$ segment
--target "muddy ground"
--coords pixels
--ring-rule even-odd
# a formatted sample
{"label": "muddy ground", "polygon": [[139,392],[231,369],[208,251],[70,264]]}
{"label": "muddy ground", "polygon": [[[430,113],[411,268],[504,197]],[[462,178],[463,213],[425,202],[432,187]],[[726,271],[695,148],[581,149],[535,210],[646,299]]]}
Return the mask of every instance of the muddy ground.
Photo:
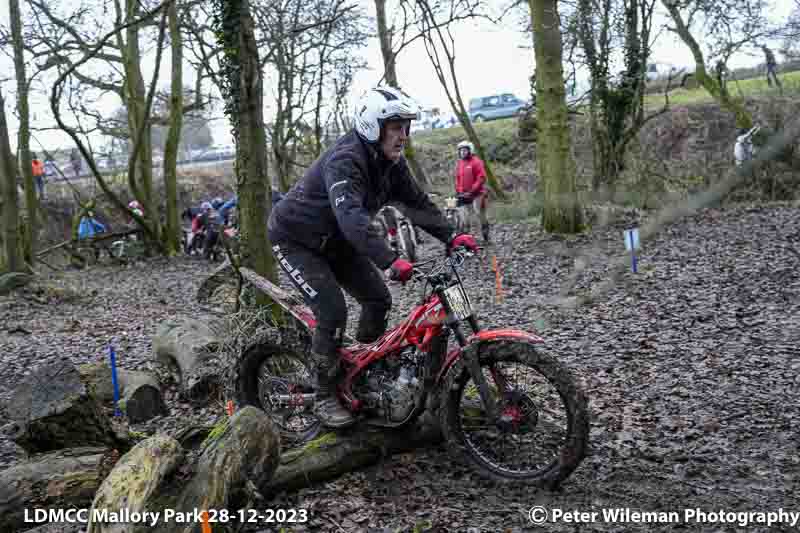
{"label": "muddy ground", "polygon": [[[524,224],[496,225],[494,249],[503,271],[506,293],[501,303],[495,303],[494,276],[486,257],[467,266],[467,281],[486,327],[514,327],[537,331],[580,378],[591,401],[592,429],[589,455],[557,493],[486,485],[471,471],[452,465],[445,446],[387,458],[380,464],[294,493],[277,495],[264,506],[307,509],[311,521],[286,531],[531,531],[545,528],[531,524],[527,513],[532,506],[586,512],[613,508],[680,513],[676,524],[604,523],[602,514],[590,523],[548,522],[547,531],[790,531],[790,524],[739,524],[685,520],[684,509],[733,512],[800,511],[800,441],[797,428],[800,403],[800,208],[777,205],[705,210],[668,228],[641,249],[637,274],[627,273],[610,293],[576,310],[558,309],[551,301],[575,269],[573,253],[588,249],[617,254],[623,249],[622,229],[642,222],[636,216],[567,241]],[[0,400],[8,401],[11,384],[35,367],[65,356],[77,364],[102,359],[109,341],[114,343],[123,368],[152,368],[151,339],[160,321],[168,317],[203,315],[193,295],[210,266],[194,259],[141,261],[127,267],[99,266],[86,271],[62,273],[45,281],[54,288],[34,299],[13,296],[0,298]],[[172,432],[189,423],[213,420],[222,413],[216,404],[200,409],[181,403],[168,388],[169,415],[141,427]],[[580,277],[575,295],[602,282],[609,274],[596,252],[594,264]],[[398,320],[418,295],[418,289],[392,286],[395,304],[392,319]],[[0,470],[23,458],[21,451],[0,437]],[[441,247],[427,239],[423,256],[440,253]],[[250,531],[279,531],[262,526]]]}

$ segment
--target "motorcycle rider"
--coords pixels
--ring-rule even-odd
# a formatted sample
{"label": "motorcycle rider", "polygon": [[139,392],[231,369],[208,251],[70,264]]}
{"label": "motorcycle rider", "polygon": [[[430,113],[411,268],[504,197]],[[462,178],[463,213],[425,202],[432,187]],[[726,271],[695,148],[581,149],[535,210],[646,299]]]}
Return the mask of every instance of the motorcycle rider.
{"label": "motorcycle rider", "polygon": [[374,342],[385,332],[392,297],[378,269],[390,269],[390,278],[404,283],[411,278],[413,266],[391,249],[370,223],[371,218],[387,203],[394,201],[404,204],[412,221],[452,249],[459,246],[476,249],[475,239],[469,235],[455,235],[449,223],[412,178],[402,150],[409,134],[411,120],[420,118],[419,105],[399,89],[378,87],[365,92],[355,107],[353,120],[354,128],[339,139],[317,159],[304,175],[273,209],[267,226],[276,259],[313,311],[318,322],[312,337],[311,360],[318,387],[315,414],[327,427],[344,427],[354,422],[354,416],[337,400],[335,392],[340,347],[347,320],[347,309],[342,287],[357,300],[362,309],[355,340],[362,343]]}
{"label": "motorcycle rider", "polygon": [[[488,193],[486,186],[486,175],[483,161],[474,153],[474,147],[472,143],[466,140],[457,144],[458,158],[455,174],[455,188],[458,201],[457,207],[468,206],[471,213],[477,212],[479,217],[484,240],[488,243],[490,239],[490,227],[486,213]],[[467,228],[471,226],[471,215],[467,220]]]}
{"label": "motorcycle rider", "polygon": [[192,245],[194,245],[194,240],[197,234],[204,233],[203,244],[203,255],[206,260],[210,259],[214,247],[217,241],[223,225],[218,211],[214,208],[212,203],[206,201],[201,204],[201,212],[194,220],[192,226],[192,232],[195,236],[192,240]]}

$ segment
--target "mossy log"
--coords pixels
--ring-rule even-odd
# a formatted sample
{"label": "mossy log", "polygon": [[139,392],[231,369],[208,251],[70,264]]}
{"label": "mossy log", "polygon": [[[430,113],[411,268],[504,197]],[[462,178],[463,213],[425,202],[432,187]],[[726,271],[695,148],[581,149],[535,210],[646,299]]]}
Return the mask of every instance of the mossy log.
{"label": "mossy log", "polygon": [[327,480],[378,461],[381,457],[439,443],[442,437],[437,420],[426,412],[413,427],[396,430],[368,429],[362,426],[357,426],[346,432],[325,433],[300,448],[286,452],[281,456],[278,468],[268,485],[269,492],[294,489],[309,486],[313,483]]}
{"label": "mossy log", "polygon": [[[167,408],[162,396],[157,379],[151,373],[118,369],[117,374],[121,408],[132,423],[142,422],[159,415],[167,413]],[[101,402],[113,402],[113,385],[111,369],[107,361],[82,365],[78,368],[82,381],[86,384],[93,395]]]}
{"label": "mossy log", "polygon": [[219,375],[220,367],[216,354],[219,342],[212,323],[196,319],[186,318],[178,320],[170,320],[159,327],[153,341],[153,348],[156,360],[171,369],[175,380],[179,383],[181,395],[186,399],[194,401],[204,401],[219,387],[220,381]]}
{"label": "mossy log", "polygon": [[[161,513],[156,525],[143,522],[132,524],[90,522],[87,533],[141,533],[148,532],[191,533],[199,531],[199,523],[177,521],[180,516],[193,516],[195,509],[225,509],[258,505],[249,502],[254,492],[249,486],[266,487],[277,467],[280,450],[278,433],[265,413],[253,407],[245,407],[212,431],[206,439],[196,460],[190,459],[176,439],[166,436],[158,435],[143,441],[122,457],[98,490],[93,503],[93,509],[107,509],[111,514],[124,509],[141,513]],[[165,520],[164,509],[179,513],[170,521]]]}
{"label": "mossy log", "polygon": [[[62,450],[34,456],[28,461],[18,464],[0,472],[0,531],[21,531],[27,528],[37,527],[37,523],[25,522],[25,509],[32,513],[34,509],[47,509],[88,508],[105,475],[110,469],[109,464],[113,459],[113,451],[103,447],[82,447]],[[32,514],[29,518],[35,518]]]}
{"label": "mossy log", "polygon": [[82,381],[77,368],[68,361],[60,361],[55,364],[43,365],[24,378],[11,394],[5,410],[12,423],[6,428],[10,438],[30,454],[84,446],[100,446],[127,450],[127,432],[115,426]]}
{"label": "mossy log", "polygon": [[16,289],[24,286],[28,284],[34,279],[30,274],[19,272],[11,272],[0,275],[0,295],[7,295]]}
{"label": "mossy log", "polygon": [[218,267],[201,283],[196,296],[197,301],[201,303],[208,303],[216,290],[221,286],[225,284],[237,285],[237,276],[236,271],[230,261],[226,260]]}

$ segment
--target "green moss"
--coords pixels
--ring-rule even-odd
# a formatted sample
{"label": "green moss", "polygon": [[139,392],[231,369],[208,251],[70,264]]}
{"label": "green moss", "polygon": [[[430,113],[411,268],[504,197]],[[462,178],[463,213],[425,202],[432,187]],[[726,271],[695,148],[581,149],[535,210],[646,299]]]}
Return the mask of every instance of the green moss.
{"label": "green moss", "polygon": [[202,443],[201,447],[205,447],[215,440],[222,436],[227,429],[229,425],[229,419],[226,417],[216,424]]}
{"label": "green moss", "polygon": [[334,444],[337,440],[337,436],[333,433],[326,433],[310,441],[300,448],[300,453],[306,453],[315,451],[323,447]]}
{"label": "green moss", "polygon": [[337,440],[335,433],[326,433],[308,442],[298,449],[289,451],[281,456],[281,463],[286,464],[291,463],[311,452],[313,452],[322,448],[334,444]]}
{"label": "green moss", "polygon": [[130,431],[129,434],[132,440],[136,441],[137,442],[145,439],[149,437],[146,433],[141,432],[137,431]]}

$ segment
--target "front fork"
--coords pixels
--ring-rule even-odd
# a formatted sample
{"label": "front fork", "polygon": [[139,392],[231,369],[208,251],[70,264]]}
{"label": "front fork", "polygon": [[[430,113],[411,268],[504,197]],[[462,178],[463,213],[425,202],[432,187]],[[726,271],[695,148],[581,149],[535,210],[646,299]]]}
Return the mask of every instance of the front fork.
{"label": "front fork", "polygon": [[[454,333],[458,342],[462,349],[462,357],[471,376],[476,386],[490,421],[494,422],[498,420],[499,415],[495,399],[489,391],[489,386],[480,368],[479,355],[477,350],[463,350],[467,344],[467,340],[458,322],[454,322],[449,325]],[[502,393],[505,384],[502,376],[498,376],[499,372],[493,372],[494,379],[497,383],[498,389]],[[477,320],[473,315],[468,318],[469,325],[475,334],[479,331]]]}

